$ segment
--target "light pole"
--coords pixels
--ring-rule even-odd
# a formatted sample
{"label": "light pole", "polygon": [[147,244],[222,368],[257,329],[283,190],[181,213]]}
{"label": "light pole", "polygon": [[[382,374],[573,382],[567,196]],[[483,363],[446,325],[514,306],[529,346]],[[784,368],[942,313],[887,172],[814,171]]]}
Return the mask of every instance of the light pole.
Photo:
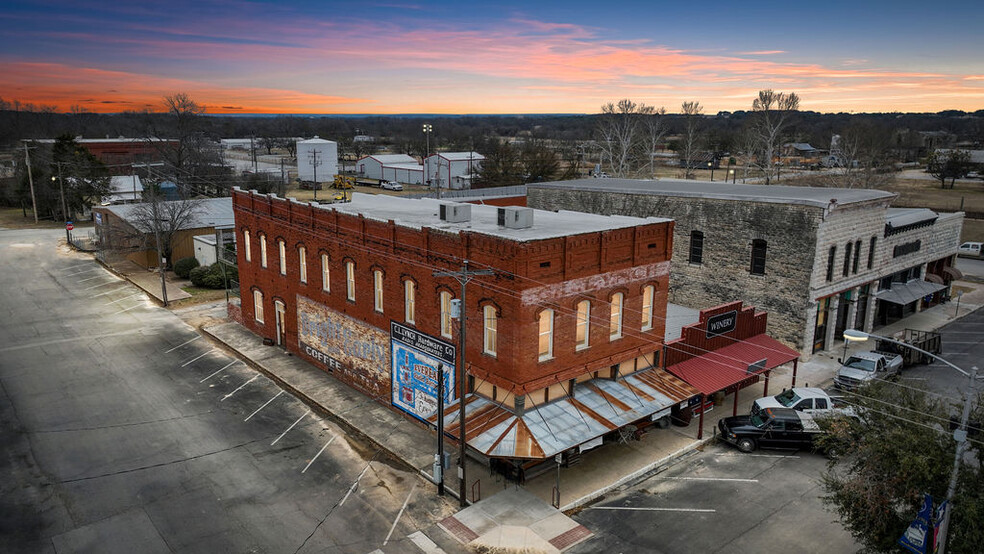
{"label": "light pole", "polygon": [[707,163],[708,167],[710,170],[710,181],[713,182],[714,170],[714,164],[713,160]]}
{"label": "light pole", "polygon": [[425,167],[426,172],[425,177],[425,181],[429,187],[430,185],[429,168],[429,164],[426,159],[429,157],[429,137],[433,130],[432,124],[426,123],[422,124],[422,130],[425,135],[426,146],[425,147],[424,159],[423,159]]}
{"label": "light pole", "polygon": [[960,463],[966,449],[968,424],[975,392],[978,368],[972,365],[971,372],[966,371],[937,355],[898,340],[853,329],[847,329],[843,335],[845,341],[865,341],[872,338],[903,346],[924,354],[944,364],[969,378],[969,386],[964,392],[965,396],[961,419],[958,427],[954,431],[953,438],[957,444],[951,476],[946,495],[946,499],[948,507],[943,517],[943,522],[939,524],[940,530],[937,540],[937,552],[941,554],[945,552],[947,528],[951,513],[953,509],[953,498],[957,485]]}
{"label": "light pole", "polygon": [[963,291],[957,291],[957,301],[955,309],[954,317],[958,317],[959,310],[960,300],[963,294]]}

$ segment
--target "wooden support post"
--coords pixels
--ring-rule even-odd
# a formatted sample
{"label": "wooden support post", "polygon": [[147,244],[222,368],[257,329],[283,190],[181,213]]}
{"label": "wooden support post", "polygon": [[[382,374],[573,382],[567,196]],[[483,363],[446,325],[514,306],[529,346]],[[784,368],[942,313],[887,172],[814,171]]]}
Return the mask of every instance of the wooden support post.
{"label": "wooden support post", "polygon": [[699,425],[697,439],[700,440],[703,438],[704,414],[706,410],[704,405],[706,401],[705,395],[701,393],[700,398],[700,404]]}

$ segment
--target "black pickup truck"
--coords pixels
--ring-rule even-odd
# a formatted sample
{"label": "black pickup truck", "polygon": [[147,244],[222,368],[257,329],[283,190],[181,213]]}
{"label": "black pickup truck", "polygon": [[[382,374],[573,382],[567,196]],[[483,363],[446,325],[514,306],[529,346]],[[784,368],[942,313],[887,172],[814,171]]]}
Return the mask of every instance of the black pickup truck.
{"label": "black pickup truck", "polygon": [[755,414],[723,418],[717,424],[722,439],[734,445],[743,452],[753,452],[757,447],[792,449],[812,448],[814,439],[822,432],[820,428],[811,416],[790,408],[767,408]]}

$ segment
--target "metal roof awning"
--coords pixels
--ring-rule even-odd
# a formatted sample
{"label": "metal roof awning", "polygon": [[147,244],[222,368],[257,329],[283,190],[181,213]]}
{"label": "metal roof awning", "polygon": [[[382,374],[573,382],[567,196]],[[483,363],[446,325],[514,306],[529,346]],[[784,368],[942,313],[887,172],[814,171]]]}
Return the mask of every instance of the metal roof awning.
{"label": "metal roof awning", "polygon": [[938,275],[930,273],[924,275],[924,279],[928,282],[936,284],[944,284],[943,278]]}
{"label": "metal roof awning", "polygon": [[[651,368],[614,380],[599,378],[576,384],[572,395],[538,405],[527,395],[524,415],[518,418],[513,411],[474,393],[466,396],[466,441],[469,446],[489,457],[509,458],[544,459],[601,436],[620,427],[651,415],[697,395],[698,391],[674,376],[658,368]],[[456,403],[445,408],[444,419],[445,431],[453,437],[459,434],[458,407]],[[436,424],[436,413],[427,418],[429,423]]]}
{"label": "metal roof awning", "polygon": [[703,394],[711,394],[741,382],[751,376],[760,374],[799,358],[799,353],[765,334],[760,334],[665,368],[670,372],[696,388]]}
{"label": "metal roof awning", "polygon": [[909,304],[918,300],[926,296],[929,296],[940,290],[948,288],[944,285],[930,282],[919,279],[913,279],[904,284],[900,283],[893,283],[890,289],[878,291],[875,295],[876,299],[901,305]]}

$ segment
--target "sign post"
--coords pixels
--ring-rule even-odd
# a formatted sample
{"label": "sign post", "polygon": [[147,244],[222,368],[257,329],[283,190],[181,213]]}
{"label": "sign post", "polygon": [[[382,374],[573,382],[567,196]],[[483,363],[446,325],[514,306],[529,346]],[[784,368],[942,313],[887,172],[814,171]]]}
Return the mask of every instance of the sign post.
{"label": "sign post", "polygon": [[66,224],[66,235],[67,241],[70,246],[71,243],[71,236],[70,232],[74,229],[74,226],[72,221],[67,221]]}

